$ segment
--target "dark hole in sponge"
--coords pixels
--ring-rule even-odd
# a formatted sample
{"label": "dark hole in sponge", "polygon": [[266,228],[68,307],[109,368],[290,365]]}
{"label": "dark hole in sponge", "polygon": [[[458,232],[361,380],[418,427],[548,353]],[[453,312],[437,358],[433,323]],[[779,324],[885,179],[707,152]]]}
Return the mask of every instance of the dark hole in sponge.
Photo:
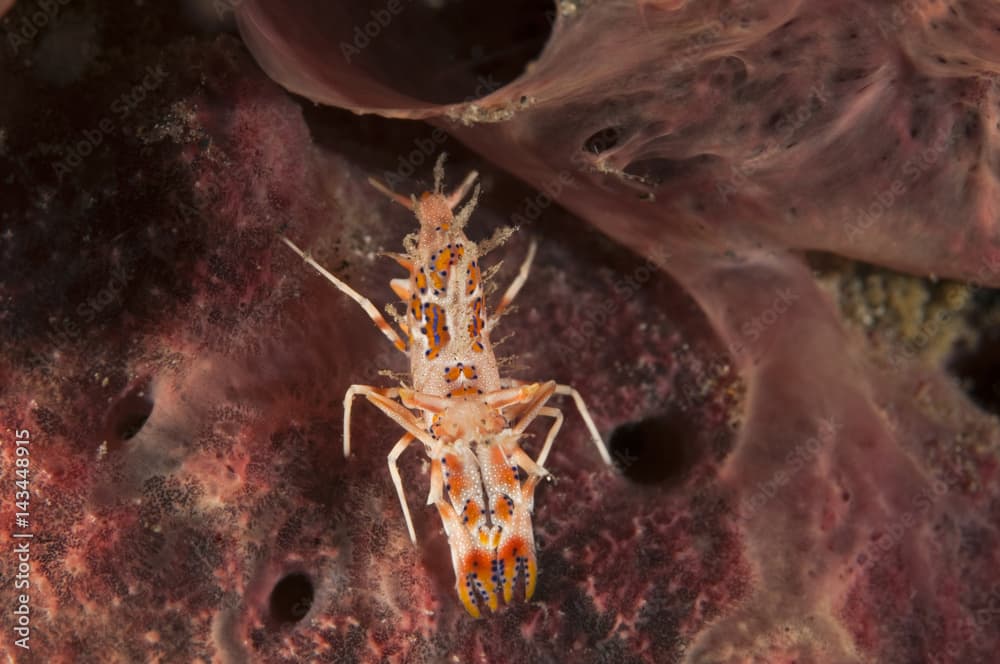
{"label": "dark hole in sponge", "polygon": [[118,425],[118,434],[123,441],[127,441],[136,435],[143,427],[152,411],[153,405],[151,401],[144,400],[135,404],[135,409],[124,414]]}
{"label": "dark hole in sponge", "polygon": [[483,97],[516,79],[539,57],[551,35],[556,17],[552,0],[512,0],[498,3],[476,2],[412,2],[408,0],[352,0],[345,2],[270,3],[271,7],[261,11],[265,14],[284,14],[283,23],[295,22],[302,29],[295,35],[296,49],[301,53],[329,51],[344,58],[344,65],[361,69],[394,91],[434,103],[464,102]]}
{"label": "dark hole in sponge", "polygon": [[697,430],[692,419],[678,410],[674,409],[669,412],[619,426],[611,435],[610,452],[616,464],[627,478],[641,484],[656,484],[683,480],[698,458]]}
{"label": "dark hole in sponge", "polygon": [[600,154],[616,146],[621,136],[621,130],[616,127],[607,127],[594,133],[584,141],[583,147],[584,151],[593,154]]}
{"label": "dark hole in sponge", "polygon": [[151,385],[149,380],[145,379],[137,382],[114,404],[108,414],[107,422],[109,443],[114,447],[119,446],[133,438],[141,431],[153,411],[154,403],[150,389]]}
{"label": "dark hole in sponge", "polygon": [[307,614],[311,607],[314,597],[314,590],[312,582],[306,574],[296,571],[285,576],[273,587],[269,601],[270,616],[274,622],[280,625],[297,623]]}
{"label": "dark hole in sponge", "polygon": [[981,333],[978,343],[974,346],[962,345],[957,348],[950,362],[950,368],[969,397],[982,408],[995,414],[1000,414],[1000,328],[996,327]]}

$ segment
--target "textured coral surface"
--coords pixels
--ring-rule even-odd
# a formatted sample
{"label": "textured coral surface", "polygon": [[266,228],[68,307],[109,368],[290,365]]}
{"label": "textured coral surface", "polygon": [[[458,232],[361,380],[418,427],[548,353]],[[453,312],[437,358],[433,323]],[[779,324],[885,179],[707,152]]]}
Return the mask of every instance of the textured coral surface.
{"label": "textured coral surface", "polygon": [[[0,135],[0,589],[3,662],[990,662],[1000,645],[1000,434],[992,289],[1000,284],[1000,8],[988,2],[712,1],[509,3],[267,3],[246,1],[163,6],[17,2],[2,20]],[[511,222],[522,230],[491,256],[499,288],[512,279],[532,237],[541,245],[530,280],[496,334],[509,376],[570,382],[581,390],[611,445],[616,467],[604,467],[571,406],[548,466],[558,479],[539,488],[535,512],[540,577],[535,599],[474,622],[457,602],[446,540],[434,510],[423,506],[428,466],[414,450],[400,460],[419,542],[410,544],[384,459],[399,428],[363,403],[356,407],[354,455],[341,457],[341,397],[349,383],[396,385],[407,364],[359,310],[277,241],[285,232],[343,279],[381,304],[395,299],[386,282],[402,272],[379,252],[397,250],[416,222],[364,182],[372,174],[407,194],[428,187],[433,157],[447,150],[449,182],[479,168],[485,188],[468,233],[478,239]],[[29,505],[16,504],[18,459],[29,458]],[[16,642],[22,605],[30,614],[30,651]],[[17,549],[31,532],[29,561],[19,570]],[[966,354],[948,364],[955,338]]]}

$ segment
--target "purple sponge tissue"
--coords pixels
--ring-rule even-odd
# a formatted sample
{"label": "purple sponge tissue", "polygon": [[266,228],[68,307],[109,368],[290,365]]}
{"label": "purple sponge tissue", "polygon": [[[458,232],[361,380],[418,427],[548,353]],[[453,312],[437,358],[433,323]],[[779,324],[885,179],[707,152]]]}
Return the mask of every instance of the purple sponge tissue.
{"label": "purple sponge tissue", "polygon": [[[563,0],[547,2],[186,0],[177,4],[0,0],[0,663],[446,663],[933,664],[995,662],[1000,645],[1000,4],[951,0]],[[445,193],[475,169],[480,192],[465,232],[470,242],[496,245],[481,261],[484,307],[501,377],[578,389],[611,456],[606,463],[572,397],[556,393],[548,403],[565,416],[539,478],[514,468],[515,485],[536,486],[530,511],[538,584],[474,619],[456,592],[455,535],[428,498],[443,467],[417,443],[397,461],[417,543],[411,541],[387,460],[413,408],[392,420],[362,397],[353,402],[351,456],[343,456],[344,395],[351,384],[411,388],[410,364],[355,302],[281,241],[284,237],[362,296],[394,327],[409,309],[389,280],[401,278],[418,219],[400,203],[434,189],[434,165],[443,153]],[[529,277],[502,319],[489,318],[535,244]],[[531,460],[540,453],[553,418],[542,417],[519,440]],[[468,477],[494,488],[501,481],[481,455]]]}

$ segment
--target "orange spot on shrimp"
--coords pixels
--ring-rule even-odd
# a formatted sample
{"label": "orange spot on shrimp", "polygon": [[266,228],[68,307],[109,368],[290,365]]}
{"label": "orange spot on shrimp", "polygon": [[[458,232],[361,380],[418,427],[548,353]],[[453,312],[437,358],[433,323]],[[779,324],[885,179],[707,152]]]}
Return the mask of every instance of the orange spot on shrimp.
{"label": "orange spot on shrimp", "polygon": [[[514,512],[514,504],[507,495],[521,490],[521,486],[514,472],[514,468],[501,447],[497,445],[490,445],[486,451],[486,455],[482,457],[480,462],[483,467],[483,471],[495,480],[489,493],[491,502],[496,503],[499,496],[506,496],[510,506],[509,514]],[[495,503],[492,509],[497,509]]]}
{"label": "orange spot on shrimp", "polygon": [[446,313],[441,306],[431,303],[424,303],[423,308],[425,326],[421,330],[426,336],[429,346],[424,355],[429,359],[434,359],[439,355],[440,351],[450,340],[450,335],[448,330]]}
{"label": "orange spot on shrimp", "polygon": [[448,246],[432,256],[433,268],[439,272],[447,272],[450,267],[453,263],[453,254],[450,243]]}
{"label": "orange spot on shrimp", "polygon": [[453,488],[457,487],[459,490],[465,488],[464,473],[464,467],[461,461],[456,455],[449,454],[442,457],[442,467],[445,485],[445,491],[452,495],[453,493]]}
{"label": "orange spot on shrimp", "polygon": [[514,502],[508,495],[502,494],[495,499],[492,514],[494,523],[508,524],[512,520],[514,512]]}
{"label": "orange spot on shrimp", "polygon": [[459,498],[466,488],[466,482],[463,475],[459,472],[454,473],[446,473],[446,484],[449,495],[454,503]]}
{"label": "orange spot on shrimp", "polygon": [[478,618],[482,616],[477,605],[477,601],[473,592],[472,585],[467,578],[464,583],[460,578],[458,581],[458,592],[460,600],[467,611],[473,618]]}
{"label": "orange spot on shrimp", "polygon": [[472,261],[467,270],[466,294],[470,296],[475,293],[479,285],[481,278],[481,272],[476,261]]}
{"label": "orange spot on shrimp", "polygon": [[[492,445],[489,449],[488,464],[491,475],[497,478],[500,488],[505,491],[512,492],[519,490],[520,486],[518,482],[518,478],[508,458],[499,445]],[[513,513],[513,501],[507,496],[505,496],[510,504],[510,512]]]}
{"label": "orange spot on shrimp", "polygon": [[424,268],[421,267],[414,275],[414,282],[416,287],[414,290],[414,294],[426,294],[427,290],[427,277]]}
{"label": "orange spot on shrimp", "polygon": [[482,390],[470,385],[471,386],[465,386],[448,392],[447,396],[450,398],[458,398],[472,396],[476,396],[482,394]]}
{"label": "orange spot on shrimp", "polygon": [[475,365],[465,365],[459,361],[459,363],[445,367],[445,377],[448,382],[454,382],[463,377],[468,380],[477,380],[478,376]]}
{"label": "orange spot on shrimp", "polygon": [[475,352],[482,352],[484,347],[481,341],[481,335],[483,327],[483,322],[484,298],[481,296],[473,302],[472,311],[472,318],[468,327],[469,334],[472,340],[472,347]]}
{"label": "orange spot on shrimp", "polygon": [[468,498],[462,512],[463,523],[468,527],[478,526],[483,516],[483,511],[477,503],[471,499]]}
{"label": "orange spot on shrimp", "polygon": [[431,285],[435,291],[436,295],[447,291],[447,282],[448,274],[447,270],[440,272],[432,269],[429,274],[429,278]]}
{"label": "orange spot on shrimp", "polygon": [[533,549],[521,536],[513,536],[507,542],[497,553],[496,569],[499,580],[503,588],[503,595],[506,602],[510,602],[513,594],[513,586],[519,578],[524,579],[525,587],[525,598],[530,599],[534,592],[537,579],[537,566]]}
{"label": "orange spot on shrimp", "polygon": [[[494,612],[499,604],[496,592],[497,585],[494,579],[494,562],[489,552],[481,547],[468,554],[463,562],[461,576],[464,581],[464,587],[460,581],[459,592],[468,611],[478,618],[478,605],[485,603]],[[475,614],[466,601],[466,597],[475,604]]]}
{"label": "orange spot on shrimp", "polygon": [[[453,244],[448,244],[445,248],[431,255],[430,274],[430,279],[435,289],[442,292],[446,291],[448,280],[450,276],[451,268],[456,262],[456,251],[452,249]],[[457,245],[458,250],[464,253],[461,245]]]}

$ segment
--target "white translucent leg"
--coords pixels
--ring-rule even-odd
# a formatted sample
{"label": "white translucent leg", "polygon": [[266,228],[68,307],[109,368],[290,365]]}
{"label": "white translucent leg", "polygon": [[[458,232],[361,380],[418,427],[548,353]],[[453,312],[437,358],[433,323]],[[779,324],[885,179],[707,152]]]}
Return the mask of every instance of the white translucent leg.
{"label": "white translucent leg", "polygon": [[538,414],[548,416],[555,419],[547,435],[542,449],[536,461],[538,466],[544,466],[554,441],[564,421],[564,417],[561,411],[556,408],[546,406],[540,409]]}
{"label": "white translucent leg", "polygon": [[581,396],[577,390],[570,386],[561,384],[556,386],[555,393],[572,397],[581,416],[591,435],[592,440],[606,464],[611,465],[612,461],[607,449],[593,420]]}
{"label": "white translucent leg", "polygon": [[406,352],[407,348],[406,344],[399,334],[385,319],[372,302],[328,271],[311,257],[308,253],[302,250],[286,237],[282,236],[281,239],[308,264],[326,278],[342,292],[357,302],[389,340],[401,351]]}
{"label": "white translucent leg", "polygon": [[447,197],[448,205],[453,211],[461,201],[466,196],[473,186],[478,175],[478,173],[474,170],[469,172],[460,186],[451,194]]}
{"label": "white translucent leg", "polygon": [[414,205],[412,197],[408,198],[394,192],[381,182],[373,178],[368,178],[369,184],[382,193],[397,203],[410,210],[413,211]]}
{"label": "white translucent leg", "polygon": [[401,391],[397,388],[380,388],[364,385],[352,385],[347,390],[344,400],[344,456],[350,456],[350,422],[353,398],[358,395],[363,395],[387,416],[398,424],[409,433],[429,447],[434,447],[434,440],[422,427],[421,423],[412,412],[393,400]]}
{"label": "white translucent leg", "polygon": [[398,458],[415,438],[409,433],[405,433],[388,454],[388,464],[391,477],[396,489],[397,493],[404,516],[407,528],[411,541],[416,545],[415,531],[410,514],[397,464]]}
{"label": "white translucent leg", "polygon": [[529,275],[531,266],[537,250],[537,242],[532,240],[527,255],[522,264],[517,275],[504,294],[493,313],[493,317],[491,320],[497,320],[499,317],[513,301],[525,283]]}

